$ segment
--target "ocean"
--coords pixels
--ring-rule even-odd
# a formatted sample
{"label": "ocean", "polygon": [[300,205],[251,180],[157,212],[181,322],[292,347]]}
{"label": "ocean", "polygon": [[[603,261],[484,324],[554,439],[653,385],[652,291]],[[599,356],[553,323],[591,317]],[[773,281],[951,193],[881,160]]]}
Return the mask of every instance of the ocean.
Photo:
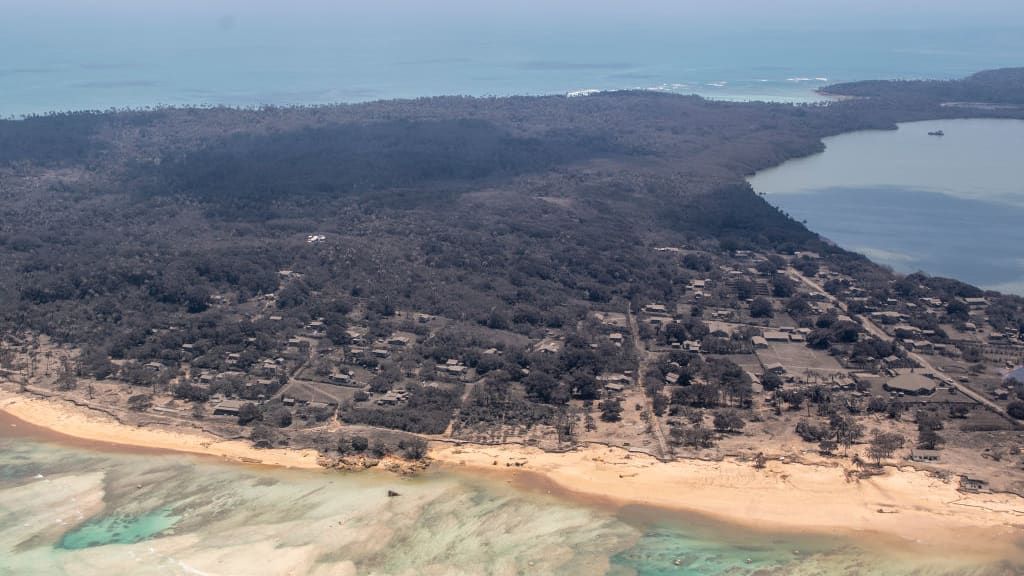
{"label": "ocean", "polygon": [[318,574],[429,575],[525,574],[578,575],[800,575],[825,574],[890,575],[1002,575],[1019,568],[1000,558],[982,560],[913,553],[914,544],[882,544],[850,537],[762,533],[683,514],[637,508],[613,509],[549,495],[543,490],[511,487],[499,478],[480,478],[436,470],[412,479],[379,472],[300,471],[221,463],[214,459],[172,454],[101,451],[82,445],[69,446],[19,432],[7,419],[0,440],[0,575],[137,575]]}
{"label": "ocean", "polygon": [[[269,2],[73,2],[69,0],[8,0],[0,17],[0,117],[60,111],[195,105],[309,105],[442,95],[567,94],[591,90],[646,89],[732,100],[817,101],[816,89],[828,83],[875,78],[952,78],[989,68],[1022,65],[1024,20],[985,10],[986,0],[950,12],[949,2],[929,4],[926,15],[871,0],[845,4],[872,5],[885,12],[850,18],[817,2],[746,3],[664,3],[653,14],[638,3],[532,3],[530,11],[492,11],[466,1],[457,13],[433,3]],[[1000,575],[1021,572],[1005,559],[962,559],[859,538],[759,532],[682,514],[636,508],[614,509],[511,486],[500,480],[436,471],[411,479],[385,474],[267,469],[181,455],[109,451],[26,436],[4,421],[0,436],[0,576],[43,575],[249,574],[416,575],[482,574],[745,575]],[[846,247],[895,253],[889,260],[996,286],[1021,280],[1017,269],[974,277],[966,261],[953,270],[900,242],[870,239],[887,231],[884,214],[858,214],[850,209],[887,198],[940,212],[973,214],[969,225],[985,229],[987,217],[1004,217],[985,196],[966,198],[933,189],[894,194],[892,181],[851,187],[827,182],[809,194],[772,190],[768,197]],[[1004,235],[991,238],[988,247],[1005,242],[1005,254],[993,256],[1007,267],[1014,243],[1008,219],[1000,220]],[[846,237],[834,226],[848,218],[875,223],[874,234],[855,229]],[[942,237],[941,226],[924,231],[925,244]],[[950,146],[964,138],[946,123]]]}
{"label": "ocean", "polygon": [[[760,172],[749,183],[769,201],[826,238],[903,273],[919,271],[962,280],[984,288],[1024,295],[1024,261],[1020,248],[1024,243],[1024,182],[1019,178],[1020,151],[1024,149],[1024,121],[978,119],[908,123],[893,131],[866,131],[827,138],[825,152]],[[928,132],[943,131],[945,136],[928,136]]]}
{"label": "ocean", "polygon": [[500,96],[530,94],[565,94],[590,90],[641,89],[700,95],[717,99],[804,102],[822,100],[814,91],[827,83],[880,78],[953,78],[990,68],[1023,64],[1024,20],[992,17],[978,23],[969,18],[930,21],[937,8],[924,15],[889,8],[884,14],[852,19],[842,9],[815,4],[802,13],[785,12],[787,1],[763,7],[747,2],[742,9],[694,7],[694,3],[631,2],[631,9],[605,2],[523,3],[524,8],[491,6],[478,9],[447,0],[432,10],[410,3],[296,3],[176,2],[174,8],[122,2],[79,3],[68,0],[11,1],[0,21],[0,117],[64,110],[138,108],[162,105],[303,105],[442,95]]}

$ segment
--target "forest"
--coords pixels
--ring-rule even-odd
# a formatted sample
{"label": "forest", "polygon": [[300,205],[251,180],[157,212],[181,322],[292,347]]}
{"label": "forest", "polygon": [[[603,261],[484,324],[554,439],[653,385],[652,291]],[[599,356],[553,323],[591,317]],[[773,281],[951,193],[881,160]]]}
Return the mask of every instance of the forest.
{"label": "forest", "polygon": [[[576,98],[557,96],[497,98],[443,97],[331,106],[251,109],[193,108],[68,113],[0,121],[0,325],[5,335],[44,334],[81,350],[80,371],[99,378],[119,369],[139,386],[154,384],[141,365],[152,361],[225,371],[225,354],[237,354],[233,367],[247,370],[312,321],[323,322],[328,338],[341,345],[352,309],[364,310],[371,329],[403,309],[538,339],[549,329],[569,329],[583,320],[593,305],[671,301],[680,289],[679,272],[657,257],[654,247],[686,244],[724,253],[744,249],[786,253],[803,250],[822,254],[834,268],[860,278],[891,278],[893,274],[823,240],[758,196],[744,180],[755,171],[822,150],[821,138],[850,130],[892,128],[896,122],[962,116],[1023,117],[1024,69],[984,72],[959,81],[857,83],[828,87],[828,93],[858,97],[813,105],[719,102],[693,97],[638,91],[602,93]],[[347,415],[353,422],[434,433],[459,400],[460,388],[413,396],[404,414],[368,406],[354,406]],[[541,374],[569,374],[580,366],[550,366],[534,358],[501,368],[536,370],[524,384],[547,405],[573,391],[552,388]],[[473,391],[457,425],[472,426],[494,403],[512,403],[497,388]],[[743,405],[749,385],[729,365],[700,367],[732,382],[730,404]],[[1024,326],[1024,305],[1016,298],[997,301],[999,322]],[[720,403],[694,392],[671,399],[672,410]],[[918,279],[960,296],[981,292],[956,282]],[[276,393],[279,383],[248,392],[220,384],[221,393],[254,396]],[[522,409],[522,419],[552,419],[548,409]],[[276,322],[255,312],[271,294]],[[953,101],[992,104],[984,108],[943,105]]]}

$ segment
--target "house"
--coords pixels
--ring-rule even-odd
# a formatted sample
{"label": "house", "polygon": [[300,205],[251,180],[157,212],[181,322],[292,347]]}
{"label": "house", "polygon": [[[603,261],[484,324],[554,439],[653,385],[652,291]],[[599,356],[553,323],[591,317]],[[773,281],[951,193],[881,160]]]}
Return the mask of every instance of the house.
{"label": "house", "polygon": [[874,312],[870,315],[875,319],[885,324],[896,324],[904,320],[904,316],[898,312],[894,311],[881,311],[877,312]]}
{"label": "house", "polygon": [[394,347],[403,348],[409,345],[411,341],[409,337],[405,336],[397,335],[389,338],[387,342],[390,346]]}
{"label": "house", "polygon": [[621,373],[604,373],[597,376],[598,381],[606,383],[613,383],[625,385],[631,385],[633,381],[631,376]]}
{"label": "house", "polygon": [[609,340],[614,343],[621,344],[624,340],[623,334],[617,332],[609,335]]}
{"label": "house", "polygon": [[910,451],[909,460],[916,462],[937,462],[940,458],[940,452],[935,450],[914,449]]}
{"label": "house", "polygon": [[910,348],[921,353],[927,354],[931,353],[935,351],[935,347],[930,341],[926,340],[912,340],[908,343],[910,344]]}
{"label": "house", "polygon": [[764,366],[766,373],[782,374],[786,372],[785,368],[780,362],[774,362],[776,363],[771,363]]}
{"label": "house", "polygon": [[386,349],[377,348],[372,350],[373,357],[382,358],[388,358],[390,355],[390,351]]}
{"label": "house", "polygon": [[972,297],[970,298],[964,298],[964,302],[972,309],[980,309],[985,308],[988,304],[987,299],[982,297]]}
{"label": "house", "polygon": [[661,304],[652,303],[644,306],[642,311],[648,314],[655,315],[668,316],[669,312],[666,306]]}
{"label": "house", "polygon": [[764,349],[768,348],[768,342],[766,338],[762,336],[754,336],[751,340],[754,349]]}
{"label": "house", "polygon": [[687,351],[693,353],[699,353],[701,349],[701,343],[698,341],[688,340],[683,343],[683,348]]}
{"label": "house", "polygon": [[335,385],[348,385],[352,382],[352,378],[351,374],[347,373],[331,373],[327,378],[328,382]]}
{"label": "house", "polygon": [[377,400],[377,405],[395,405],[406,400],[407,400],[409,393],[403,389],[397,389],[395,390],[391,390],[384,394],[381,398]]}
{"label": "house", "polygon": [[237,417],[240,413],[240,409],[243,404],[241,400],[224,400],[217,404],[214,408],[213,416],[233,416]]}
{"label": "house", "polygon": [[764,339],[769,342],[790,342],[789,334],[785,332],[781,331],[770,330],[764,332]]}
{"label": "house", "polygon": [[156,362],[150,362],[145,364],[144,363],[144,368],[148,371],[155,373],[160,373],[167,368],[162,363]]}
{"label": "house", "polygon": [[677,384],[679,380],[680,376],[678,373],[670,372],[665,375],[665,380],[667,384],[673,385]]}
{"label": "house", "polygon": [[613,393],[621,393],[625,388],[622,384],[616,383],[606,383],[605,388],[608,392]]}
{"label": "house", "polygon": [[537,352],[544,354],[551,354],[551,355],[559,353],[561,349],[561,346],[559,342],[555,340],[546,340],[537,345],[534,350]]}
{"label": "house", "polygon": [[349,329],[345,330],[345,334],[349,339],[351,343],[356,344],[364,344],[365,340],[364,333],[361,331],[349,328]]}
{"label": "house", "polygon": [[959,484],[961,490],[971,492],[978,492],[985,489],[987,485],[987,481],[980,479],[970,477],[966,475],[961,475]]}

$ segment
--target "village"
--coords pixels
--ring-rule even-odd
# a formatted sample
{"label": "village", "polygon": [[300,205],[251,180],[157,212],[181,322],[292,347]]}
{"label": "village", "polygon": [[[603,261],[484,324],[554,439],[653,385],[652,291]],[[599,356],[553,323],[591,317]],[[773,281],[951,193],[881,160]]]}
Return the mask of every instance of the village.
{"label": "village", "polygon": [[[38,335],[7,334],[0,359],[6,387],[37,395],[65,397],[133,423],[196,426],[225,438],[248,437],[263,446],[311,446],[323,451],[358,452],[369,447],[360,439],[397,431],[430,441],[521,444],[562,451],[588,442],[617,446],[667,460],[680,457],[766,459],[836,458],[912,465],[958,481],[965,490],[1023,491],[1019,402],[1024,395],[1024,342],[1016,329],[993,325],[985,296],[953,297],[919,284],[912,297],[864,286],[814,253],[762,254],[750,251],[713,252],[684,247],[655,247],[659,257],[676,269],[672,299],[636,303],[620,300],[589,306],[575,324],[525,333],[403,309],[381,314],[359,304],[329,317],[304,318],[284,312],[278,304],[301,273],[280,270],[280,290],[239,304],[229,295],[214,295],[215,304],[252,328],[212,344],[211,339],[188,340],[183,327],[169,326],[158,335],[165,350],[147,362],[111,358],[91,359]],[[109,365],[103,378],[88,375],[79,367],[88,362]]]}

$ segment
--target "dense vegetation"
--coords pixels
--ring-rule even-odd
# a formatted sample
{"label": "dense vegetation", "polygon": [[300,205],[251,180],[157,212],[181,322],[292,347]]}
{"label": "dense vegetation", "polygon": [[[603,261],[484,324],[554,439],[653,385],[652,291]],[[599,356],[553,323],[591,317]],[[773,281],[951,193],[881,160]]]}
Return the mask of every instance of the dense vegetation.
{"label": "dense vegetation", "polygon": [[[438,98],[324,107],[251,110],[198,109],[66,114],[0,122],[0,322],[6,332],[42,332],[82,348],[81,371],[100,378],[117,370],[134,385],[158,385],[171,374],[147,372],[140,364],[158,360],[172,372],[181,361],[201,370],[249,370],[312,320],[320,319],[332,343],[346,344],[347,314],[355,308],[365,310],[370,336],[387,336],[383,323],[401,309],[435,315],[455,321],[453,331],[421,344],[420,351],[437,362],[459,357],[493,383],[522,380],[526,396],[511,396],[499,386],[476,387],[456,425],[469,427],[513,406],[546,405],[514,411],[521,421],[555,421],[551,408],[571,396],[595,400],[593,376],[628,364],[612,352],[568,344],[553,360],[509,347],[502,361],[470,354],[470,326],[538,339],[554,327],[571,333],[593,305],[672,301],[689,276],[659,259],[653,247],[685,244],[722,252],[750,248],[782,252],[813,250],[828,258],[830,266],[860,279],[892,279],[888,272],[826,243],[753,193],[744,178],[754,171],[821,150],[821,137],[855,129],[892,127],[893,122],[960,115],[1023,116],[1020,107],[967,108],[941,105],[951,100],[1020,105],[1022,70],[981,73],[961,81],[860,83],[829,88],[834,93],[872,97],[818,105],[716,102],[651,92],[617,92],[584,97]],[[443,429],[463,390],[416,389],[401,411],[357,404],[344,415],[349,421],[435,434]],[[750,381],[733,364],[718,363],[684,369],[682,377],[702,374],[725,384],[664,398],[662,408],[681,413],[694,407],[730,410],[750,402]],[[276,393],[279,380],[247,388],[228,379],[210,390],[250,400]],[[817,327],[811,343],[822,348],[851,339],[847,325],[830,323]],[[977,289],[951,281],[916,276],[906,290],[922,284],[959,296],[976,295]],[[1018,326],[1024,317],[1018,299],[995,300],[995,321]],[[737,342],[680,325],[678,339],[694,338],[729,353]],[[269,294],[278,321],[257,313]],[[878,300],[901,287],[879,281]],[[789,297],[781,279],[770,286],[774,297]],[[736,428],[730,412],[721,412],[721,429]],[[709,265],[695,257],[683,262],[693,272]],[[189,399],[199,393],[184,386],[174,393]],[[761,317],[773,313],[762,301],[753,311]],[[613,402],[603,408],[608,419],[619,415]],[[369,356],[359,362],[380,369]]]}
{"label": "dense vegetation", "polygon": [[1024,104],[1024,67],[979,72],[963,79],[947,80],[862,81],[829,86],[826,91],[831,94],[869,98],[883,98],[897,100],[913,100],[921,102],[970,103],[982,103],[1007,106],[1020,105]]}

